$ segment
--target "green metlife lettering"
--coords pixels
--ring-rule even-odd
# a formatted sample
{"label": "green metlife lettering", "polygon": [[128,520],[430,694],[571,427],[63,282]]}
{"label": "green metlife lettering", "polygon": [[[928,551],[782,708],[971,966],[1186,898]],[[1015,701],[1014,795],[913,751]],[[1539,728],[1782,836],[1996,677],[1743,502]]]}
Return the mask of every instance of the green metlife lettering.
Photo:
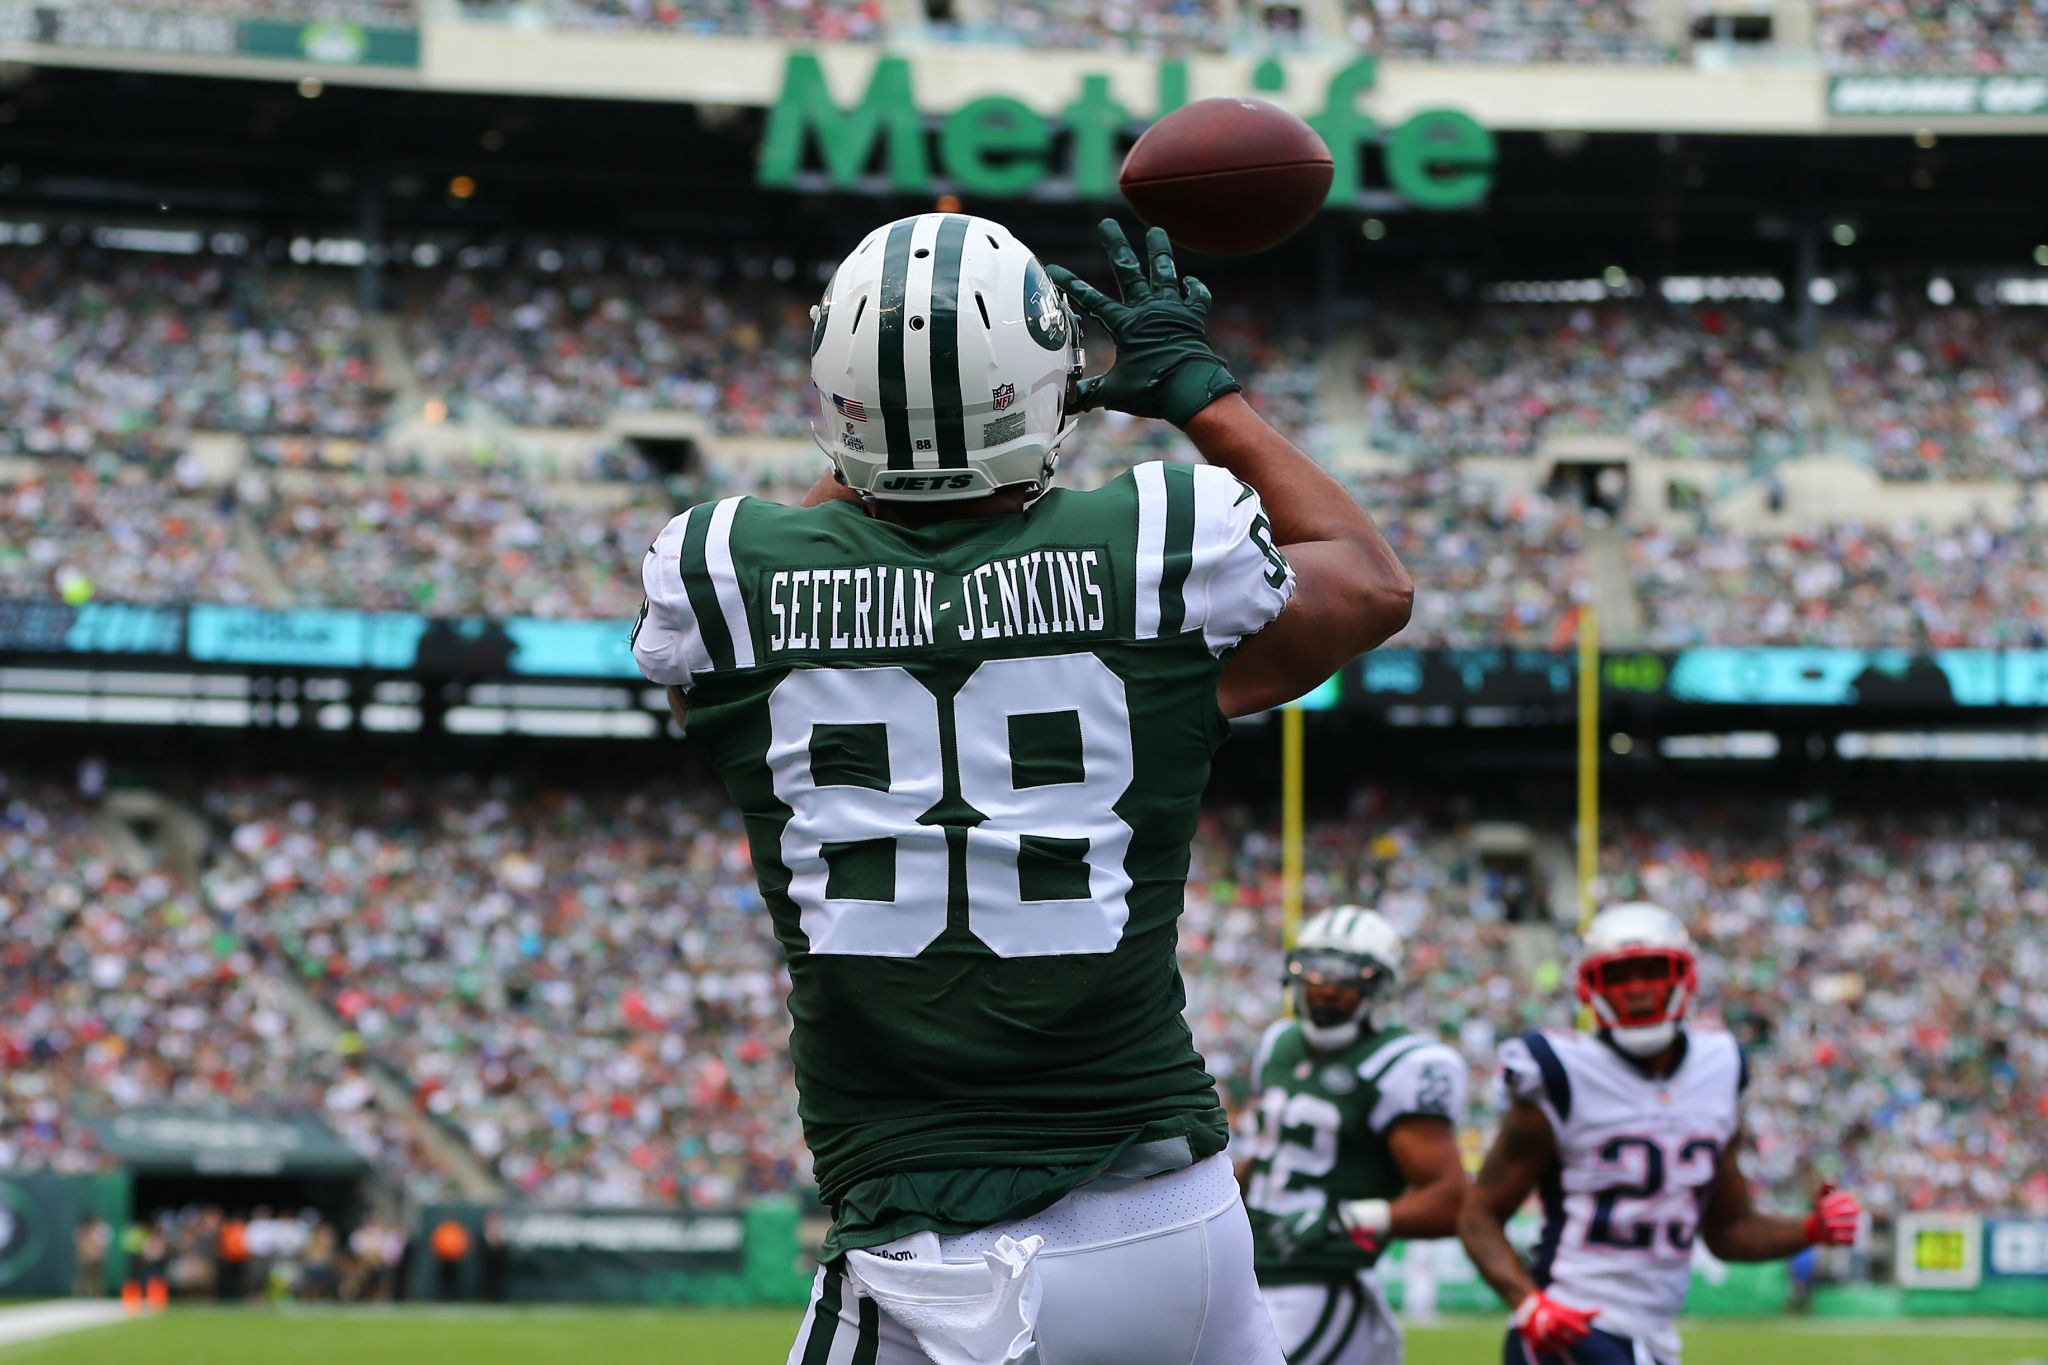
{"label": "green metlife lettering", "polygon": [[[937,153],[941,173],[961,192],[999,198],[1022,195],[1062,172],[1080,198],[1106,198],[1114,193],[1120,134],[1131,122],[1131,111],[1114,98],[1107,75],[1084,74],[1078,96],[1061,108],[1056,122],[1008,95],[979,97],[937,121]],[[849,108],[834,101],[815,53],[797,51],[787,58],[782,90],[769,114],[757,179],[765,187],[787,187],[796,183],[808,146],[815,142],[824,175],[836,187],[853,186],[867,171],[881,145],[884,180],[892,191],[926,193],[935,179],[924,118],[916,107],[910,60],[899,56],[879,57],[861,98]],[[1369,142],[1384,141],[1388,188],[1417,209],[1447,211],[1472,207],[1485,199],[1493,183],[1498,148],[1491,132],[1463,112],[1446,109],[1422,110],[1386,131],[1358,103],[1376,85],[1377,60],[1366,55],[1331,74],[1321,109],[1307,119],[1332,150],[1335,168],[1328,204],[1354,203],[1362,190],[1358,151]],[[1188,102],[1188,71],[1185,62],[1163,61],[1157,69],[1157,117]],[[1284,67],[1274,59],[1259,66],[1253,84],[1263,93],[1284,88]],[[1062,169],[1048,164],[1056,126],[1069,130],[1068,164]]]}

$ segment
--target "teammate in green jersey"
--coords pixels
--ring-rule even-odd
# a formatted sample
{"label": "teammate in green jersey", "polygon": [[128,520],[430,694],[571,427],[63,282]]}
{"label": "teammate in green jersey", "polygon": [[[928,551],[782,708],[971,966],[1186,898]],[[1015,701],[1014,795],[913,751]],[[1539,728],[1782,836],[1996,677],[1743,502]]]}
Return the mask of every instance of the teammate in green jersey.
{"label": "teammate in green jersey", "polygon": [[[1281,1358],[1252,1276],[1250,1233],[1225,1157],[1226,1120],[1186,1025],[1174,947],[1199,799],[1227,720],[1298,696],[1405,624],[1413,589],[1382,535],[1344,490],[1255,414],[1206,338],[1207,290],[1179,277],[1164,234],[1148,236],[1145,263],[1111,222],[1102,227],[1120,300],[1040,262],[998,223],[958,214],[926,214],[877,228],[839,267],[814,315],[812,370],[832,472],[799,509],[741,497],[692,508],[651,547],[634,653],[715,765],[746,822],[761,890],[789,963],[798,1108],[833,1223],[792,1365],[1038,1360],[1047,1365],[1275,1365]],[[1145,464],[1093,493],[1052,489],[1059,449],[1080,410],[1101,406],[1175,423],[1208,464]],[[1077,306],[1117,343],[1112,370],[1084,381]]]}
{"label": "teammate in green jersey", "polygon": [[1287,1359],[1295,1365],[1399,1365],[1404,1340],[1372,1269],[1388,1240],[1452,1236],[1466,1185],[1454,1128],[1465,1102],[1468,1069],[1457,1051],[1407,1030],[1387,1017],[1400,982],[1402,939],[1385,917],[1357,906],[1342,906],[1323,911],[1304,925],[1287,965],[1297,1018],[1274,1022],[1261,1041],[1253,1072],[1261,1094],[1250,1158],[1240,1168],[1254,1234],[1257,1275]]}

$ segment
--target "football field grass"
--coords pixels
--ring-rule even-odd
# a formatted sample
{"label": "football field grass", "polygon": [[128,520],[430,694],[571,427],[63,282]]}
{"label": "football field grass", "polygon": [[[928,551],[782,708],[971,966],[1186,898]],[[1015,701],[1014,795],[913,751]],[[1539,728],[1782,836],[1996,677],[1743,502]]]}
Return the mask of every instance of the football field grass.
{"label": "football field grass", "polygon": [[[0,1350],[0,1365],[415,1365],[560,1365],[565,1361],[597,1365],[781,1365],[797,1322],[795,1313],[576,1309],[488,1310],[426,1307],[379,1310],[222,1310],[194,1308]],[[1799,1322],[1693,1324],[1687,1331],[1685,1365],[2048,1365],[2048,1323],[1991,1321],[1956,1324],[1906,1320],[1894,1324]],[[1407,1365],[1492,1364],[1500,1360],[1500,1326],[1491,1322],[1412,1330]]]}

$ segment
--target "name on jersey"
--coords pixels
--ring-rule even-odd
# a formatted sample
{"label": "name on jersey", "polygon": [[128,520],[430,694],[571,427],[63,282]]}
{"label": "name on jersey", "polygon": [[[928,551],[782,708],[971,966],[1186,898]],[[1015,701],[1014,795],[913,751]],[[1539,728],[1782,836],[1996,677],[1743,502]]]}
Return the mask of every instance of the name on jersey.
{"label": "name on jersey", "polygon": [[770,652],[912,648],[931,645],[936,638],[933,600],[938,577],[928,570],[888,566],[775,571],[768,582],[768,607],[774,623],[767,647]]}
{"label": "name on jersey", "polygon": [[1096,579],[1102,552],[1091,550],[1044,550],[990,562],[970,572],[962,582],[964,620],[956,627],[960,641],[1097,633],[1105,627],[1106,597]]}
{"label": "name on jersey", "polygon": [[922,569],[887,566],[781,570],[768,577],[767,606],[772,625],[766,649],[772,653],[879,650],[927,647],[939,641],[962,642],[1101,633],[1107,624],[1107,598],[1101,583],[1101,550],[1041,550],[991,562],[942,585],[938,575]]}

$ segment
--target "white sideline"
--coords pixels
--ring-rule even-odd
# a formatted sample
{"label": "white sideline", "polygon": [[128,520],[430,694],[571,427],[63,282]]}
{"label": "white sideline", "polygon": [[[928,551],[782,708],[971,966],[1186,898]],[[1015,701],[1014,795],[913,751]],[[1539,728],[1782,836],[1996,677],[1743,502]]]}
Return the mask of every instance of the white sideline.
{"label": "white sideline", "polygon": [[22,1306],[0,1310],[0,1346],[8,1346],[117,1322],[125,1315],[118,1303],[97,1301],[56,1301]]}

